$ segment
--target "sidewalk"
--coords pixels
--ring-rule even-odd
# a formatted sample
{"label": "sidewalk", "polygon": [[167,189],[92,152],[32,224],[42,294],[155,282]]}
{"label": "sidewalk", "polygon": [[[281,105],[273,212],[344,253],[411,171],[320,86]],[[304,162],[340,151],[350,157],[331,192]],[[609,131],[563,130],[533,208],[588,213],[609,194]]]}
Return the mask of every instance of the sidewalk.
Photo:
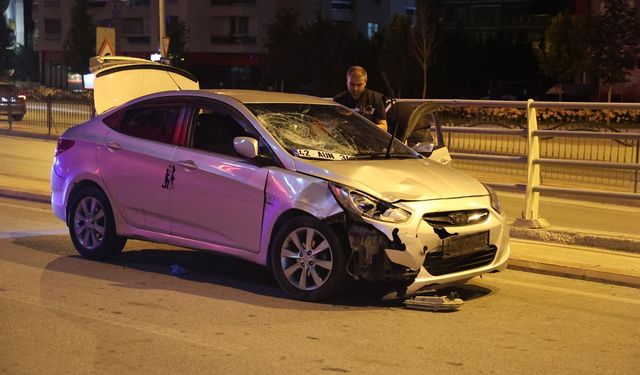
{"label": "sidewalk", "polygon": [[[513,269],[629,286],[640,289],[640,208],[636,207],[563,199],[541,196],[540,213],[552,226],[541,230],[513,227],[510,228],[512,254],[509,267]],[[2,144],[3,162],[0,166],[0,196],[49,203],[49,171],[55,145],[55,137],[49,137],[33,132],[20,132],[0,130],[0,140]],[[524,195],[518,193],[498,192],[510,222],[519,217],[524,207]],[[13,160],[26,159],[22,168],[13,168],[4,161],[7,157]]]}

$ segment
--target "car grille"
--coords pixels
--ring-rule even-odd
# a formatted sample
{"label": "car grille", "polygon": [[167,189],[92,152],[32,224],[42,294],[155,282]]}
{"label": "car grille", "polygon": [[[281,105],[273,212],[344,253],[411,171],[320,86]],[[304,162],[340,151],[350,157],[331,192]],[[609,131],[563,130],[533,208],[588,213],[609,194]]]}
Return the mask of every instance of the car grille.
{"label": "car grille", "polygon": [[483,222],[489,217],[489,211],[486,209],[480,209],[476,210],[470,210],[452,211],[428,213],[423,216],[423,220],[433,227],[454,226],[461,226],[475,224]]}
{"label": "car grille", "polygon": [[491,245],[478,251],[448,258],[444,258],[442,250],[430,253],[427,254],[423,265],[430,274],[436,276],[468,270],[484,266],[490,264],[495,257],[497,250],[497,246]]}

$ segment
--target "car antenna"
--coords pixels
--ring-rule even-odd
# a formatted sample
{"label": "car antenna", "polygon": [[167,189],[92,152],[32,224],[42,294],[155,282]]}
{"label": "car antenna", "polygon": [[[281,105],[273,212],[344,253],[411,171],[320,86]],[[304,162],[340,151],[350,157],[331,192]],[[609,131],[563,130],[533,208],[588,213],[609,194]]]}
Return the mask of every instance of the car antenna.
{"label": "car antenna", "polygon": [[174,83],[178,88],[179,91],[182,91],[182,89],[180,86],[172,76],[168,68],[168,64],[165,64],[161,63],[161,64],[164,68],[165,71]]}
{"label": "car antenna", "polygon": [[384,71],[381,71],[381,74],[388,90],[391,94],[390,102],[390,106],[394,107],[395,111],[396,124],[395,124],[393,132],[386,150],[385,159],[390,159],[391,155],[391,150],[393,142],[396,137],[398,128],[397,120],[398,110],[397,101],[395,98],[394,92],[391,86],[388,81],[387,77]]}

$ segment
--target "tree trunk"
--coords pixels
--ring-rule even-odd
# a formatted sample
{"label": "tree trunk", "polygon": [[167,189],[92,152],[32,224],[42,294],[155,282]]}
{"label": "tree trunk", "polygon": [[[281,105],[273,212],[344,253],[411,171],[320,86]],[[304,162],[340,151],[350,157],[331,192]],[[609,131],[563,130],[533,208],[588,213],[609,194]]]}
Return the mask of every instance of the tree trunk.
{"label": "tree trunk", "polygon": [[427,67],[423,65],[423,86],[422,95],[422,99],[425,99],[426,97],[427,85]]}

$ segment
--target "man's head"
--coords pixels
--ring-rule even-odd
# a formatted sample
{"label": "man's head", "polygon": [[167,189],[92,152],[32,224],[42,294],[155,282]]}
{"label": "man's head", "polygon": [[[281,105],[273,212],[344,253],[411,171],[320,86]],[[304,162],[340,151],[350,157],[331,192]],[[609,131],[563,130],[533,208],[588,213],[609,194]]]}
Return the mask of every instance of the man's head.
{"label": "man's head", "polygon": [[365,69],[360,66],[353,66],[348,69],[346,79],[347,77],[347,88],[349,92],[354,99],[358,99],[365,89],[367,80],[367,73]]}

